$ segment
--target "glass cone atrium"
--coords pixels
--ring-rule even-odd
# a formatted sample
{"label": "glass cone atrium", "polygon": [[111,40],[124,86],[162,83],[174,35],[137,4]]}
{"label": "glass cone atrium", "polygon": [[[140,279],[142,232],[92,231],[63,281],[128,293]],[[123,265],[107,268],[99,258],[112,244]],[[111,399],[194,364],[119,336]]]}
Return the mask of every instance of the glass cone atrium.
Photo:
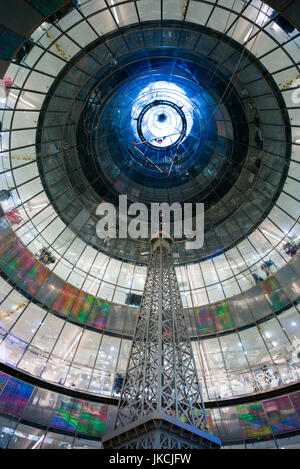
{"label": "glass cone atrium", "polygon": [[119,195],[126,194],[129,202],[205,203],[205,227],[204,246],[190,250],[184,238],[174,240],[173,260],[211,434],[221,439],[224,448],[300,448],[300,252],[299,204],[300,184],[300,9],[298,0],[206,0],[94,0],[41,2],[37,0],[12,0],[7,7],[1,6],[0,93],[0,448],[102,448],[101,439],[113,430],[145,283],[150,250],[148,239],[102,239],[97,236],[97,207],[105,201],[117,205]]}

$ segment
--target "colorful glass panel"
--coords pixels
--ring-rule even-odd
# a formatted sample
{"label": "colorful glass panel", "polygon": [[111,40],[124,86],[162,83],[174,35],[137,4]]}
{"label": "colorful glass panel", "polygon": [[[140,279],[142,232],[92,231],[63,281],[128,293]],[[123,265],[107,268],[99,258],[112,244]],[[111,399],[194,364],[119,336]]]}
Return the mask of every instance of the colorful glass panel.
{"label": "colorful glass panel", "polygon": [[86,402],[83,407],[80,422],[78,428],[78,432],[81,433],[98,436],[103,435],[105,428],[108,416],[108,406],[89,402]]}
{"label": "colorful glass panel", "polygon": [[46,280],[47,278],[50,274],[50,270],[48,269],[38,261],[35,261],[35,262],[26,275],[23,282],[22,281],[22,285],[23,289],[33,295],[35,295]]}
{"label": "colorful glass panel", "polygon": [[299,418],[300,418],[300,391],[295,393],[294,393],[290,395],[290,398],[293,405],[296,411]]}
{"label": "colorful glass panel", "polygon": [[298,429],[300,429],[300,422],[288,396],[282,396],[277,398],[269,400],[262,402],[269,421],[271,425],[273,433],[277,433],[291,431]]}
{"label": "colorful glass panel", "polygon": [[258,285],[264,294],[266,299],[270,305],[273,311],[276,311],[290,303],[290,301],[286,295],[283,289],[280,285],[275,277],[270,277]]}
{"label": "colorful glass panel", "polygon": [[229,308],[228,302],[224,301],[220,303],[219,303],[214,306],[214,315],[216,330],[219,332],[225,330],[234,328],[234,323],[233,318],[231,312]]}
{"label": "colorful glass panel", "polygon": [[271,428],[266,418],[261,402],[257,402],[249,404],[237,406],[237,412],[240,422],[240,424],[242,431],[244,439],[258,437],[267,435],[271,432]]}
{"label": "colorful glass panel", "polygon": [[213,313],[210,307],[206,306],[207,307],[194,308],[194,312],[197,328],[199,335],[203,335],[211,333],[215,333],[216,331],[215,325],[213,317]]}
{"label": "colorful glass panel", "polygon": [[54,414],[51,420],[50,426],[66,430],[73,431],[77,429],[83,405],[83,401],[78,400],[70,398],[63,396],[61,396]]}
{"label": "colorful glass panel", "polygon": [[88,320],[88,325],[103,330],[105,327],[109,311],[110,306],[110,302],[106,301],[96,298],[93,307]]}
{"label": "colorful glass panel", "polygon": [[0,372],[0,394],[1,392],[5,386],[9,378],[9,376],[4,373]]}
{"label": "colorful glass panel", "polygon": [[76,299],[73,306],[70,316],[71,318],[76,320],[81,323],[85,324],[87,321],[90,312],[94,302],[94,297],[86,293],[81,291],[79,295]]}
{"label": "colorful glass panel", "polygon": [[63,288],[59,295],[52,306],[55,311],[64,315],[68,315],[69,314],[76,299],[79,294],[79,290],[69,284],[65,283]]}
{"label": "colorful glass panel", "polygon": [[21,416],[24,409],[29,399],[34,388],[33,386],[24,382],[17,380],[13,378],[10,378],[2,392],[0,396],[0,410],[6,413],[11,414],[15,416]]}

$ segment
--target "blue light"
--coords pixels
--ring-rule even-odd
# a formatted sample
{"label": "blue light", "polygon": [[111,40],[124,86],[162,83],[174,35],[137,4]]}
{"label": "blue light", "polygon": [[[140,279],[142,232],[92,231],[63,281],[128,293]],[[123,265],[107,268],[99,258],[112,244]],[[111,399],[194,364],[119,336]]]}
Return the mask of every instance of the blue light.
{"label": "blue light", "polygon": [[163,81],[157,81],[148,85],[139,93],[133,106],[131,115],[132,117],[131,122],[132,128],[137,140],[139,140],[137,128],[137,120],[139,115],[146,106],[158,100],[163,100],[175,105],[181,109],[185,117],[187,126],[184,136],[182,136],[183,126],[182,119],[176,108],[163,104],[150,108],[143,117],[141,129],[146,141],[159,148],[166,148],[172,145],[179,140],[182,144],[190,133],[193,125],[193,108],[191,103],[187,97],[185,91],[179,86],[171,82]]}
{"label": "blue light", "polygon": [[[218,127],[216,122],[222,113],[215,114],[216,96],[203,87],[202,83],[207,77],[195,69],[188,73],[186,61],[178,61],[177,67],[170,72],[173,63],[166,59],[149,66],[149,62],[145,60],[135,64],[134,68],[123,69],[120,85],[105,104],[97,128],[97,143],[101,148],[102,157],[100,164],[123,181],[125,187],[128,181],[134,181],[139,185],[164,188],[187,183],[198,174],[198,182],[208,184],[216,170],[215,166],[208,175],[204,170],[215,153],[217,144],[220,147],[224,139],[223,135],[218,136]],[[220,157],[217,164],[221,164]],[[189,171],[192,167],[193,174]]]}

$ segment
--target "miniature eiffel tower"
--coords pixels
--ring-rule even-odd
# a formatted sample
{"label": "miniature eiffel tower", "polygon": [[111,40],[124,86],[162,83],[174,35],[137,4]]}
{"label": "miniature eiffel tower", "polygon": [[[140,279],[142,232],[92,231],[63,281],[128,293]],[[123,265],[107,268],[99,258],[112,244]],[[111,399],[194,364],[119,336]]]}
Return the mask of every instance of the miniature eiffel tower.
{"label": "miniature eiffel tower", "polygon": [[114,432],[102,439],[104,448],[148,449],[219,448],[221,441],[209,434],[208,423],[190,341],[188,334],[172,256],[172,240],[161,232],[150,240],[151,252],[146,281],[139,317],[125,378],[123,384]]}

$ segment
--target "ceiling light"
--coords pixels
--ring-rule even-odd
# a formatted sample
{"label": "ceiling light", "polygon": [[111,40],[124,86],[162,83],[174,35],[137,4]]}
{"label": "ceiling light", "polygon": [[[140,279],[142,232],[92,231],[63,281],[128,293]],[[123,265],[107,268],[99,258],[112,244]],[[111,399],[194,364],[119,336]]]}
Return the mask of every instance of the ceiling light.
{"label": "ceiling light", "polygon": [[273,23],[271,27],[271,29],[272,29],[276,32],[277,32],[281,29],[280,28],[276,23]]}
{"label": "ceiling light", "polygon": [[26,104],[32,108],[36,108],[36,106],[32,104],[23,98],[21,96],[20,101],[21,101],[25,104]]}
{"label": "ceiling light", "polygon": [[32,449],[36,449],[42,440],[44,436],[43,434],[34,445],[32,448]]}
{"label": "ceiling light", "polygon": [[275,239],[279,241],[280,242],[283,240],[279,238],[278,237],[273,235],[269,232],[266,230],[262,230],[262,232],[268,235],[269,236],[270,236]]}
{"label": "ceiling light", "polygon": [[253,26],[252,26],[249,31],[246,35],[243,42],[246,43],[248,40],[253,30]]}
{"label": "ceiling light", "polygon": [[[116,18],[116,20],[119,26],[120,21],[117,13],[116,8],[112,8],[114,14]],[[114,0],[109,0],[111,1],[111,5],[113,6],[114,4]]]}
{"label": "ceiling light", "polygon": [[74,347],[76,345],[80,338],[83,333],[83,331],[81,331],[78,336],[74,341],[70,348],[68,350],[63,358],[63,360],[65,360]]}

